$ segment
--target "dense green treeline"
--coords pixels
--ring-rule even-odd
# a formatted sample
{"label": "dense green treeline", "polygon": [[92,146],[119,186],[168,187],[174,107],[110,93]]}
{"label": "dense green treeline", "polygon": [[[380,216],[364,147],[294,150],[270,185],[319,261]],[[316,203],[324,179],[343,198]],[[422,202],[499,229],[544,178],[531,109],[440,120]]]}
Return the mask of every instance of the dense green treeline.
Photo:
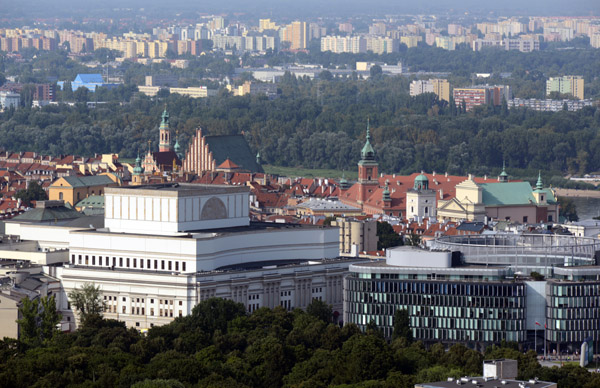
{"label": "dense green treeline", "polygon": [[[83,103],[75,106],[49,106],[39,109],[21,108],[0,114],[0,144],[6,149],[18,151],[30,150],[52,154],[71,153],[86,155],[111,152],[130,158],[147,149],[147,141],[152,140],[152,149],[157,149],[160,115],[166,102],[171,116],[171,127],[179,131],[179,142],[185,149],[197,126],[201,126],[207,134],[245,134],[252,148],[260,152],[264,162],[275,165],[355,170],[363,142],[368,117],[381,172],[410,173],[421,170],[464,174],[469,173],[497,175],[504,159],[509,169],[528,169],[532,177],[538,169],[558,175],[564,172],[586,173],[600,170],[600,153],[596,152],[600,144],[600,112],[592,106],[576,112],[563,111],[552,113],[502,107],[481,106],[470,112],[465,112],[428,94],[412,97],[408,96],[408,79],[400,77],[378,77],[365,81],[348,79],[320,80],[299,79],[287,74],[279,84],[281,96],[273,101],[260,96],[234,97],[225,92],[209,99],[195,99],[174,95],[153,100],[136,94],[129,87],[97,92],[114,102],[131,96],[130,103],[111,102],[88,109]],[[93,98],[93,93],[79,93],[83,101]]]}
{"label": "dense green treeline", "polygon": [[[307,311],[261,308],[251,314],[246,313],[243,305],[220,299],[209,299],[195,307],[190,316],[175,319],[171,324],[150,329],[145,337],[133,329],[126,329],[123,323],[90,316],[77,332],[66,334],[57,333],[37,345],[6,339],[0,342],[0,387],[46,387],[69,386],[104,387],[330,387],[381,387],[412,388],[416,382],[436,381],[467,375],[481,375],[484,355],[460,345],[452,346],[447,352],[439,343],[426,350],[420,342],[412,342],[405,329],[389,344],[372,325],[364,335],[353,325],[340,326],[330,323],[332,308],[316,300]],[[596,387],[600,382],[598,376],[576,366],[549,369],[540,367],[533,352],[523,354],[509,347],[491,347],[485,354],[485,358],[511,357],[519,361],[519,379],[537,378],[558,382],[560,388]]]}

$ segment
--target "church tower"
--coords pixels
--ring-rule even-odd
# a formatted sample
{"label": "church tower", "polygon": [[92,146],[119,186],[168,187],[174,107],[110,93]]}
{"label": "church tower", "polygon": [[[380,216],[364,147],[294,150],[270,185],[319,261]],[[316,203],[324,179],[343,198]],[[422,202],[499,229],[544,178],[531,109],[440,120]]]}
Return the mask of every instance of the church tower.
{"label": "church tower", "polygon": [[358,164],[358,181],[359,185],[358,202],[362,203],[377,189],[379,184],[378,179],[378,164],[375,160],[374,150],[370,143],[370,127],[368,121],[367,125],[366,140],[361,152],[361,159]]}
{"label": "church tower", "polygon": [[131,185],[141,185],[143,180],[143,169],[141,166],[141,159],[138,151],[138,154],[135,163],[135,167],[133,168],[132,181]]}
{"label": "church tower", "polygon": [[159,129],[160,135],[159,148],[159,152],[166,152],[171,151],[171,142],[169,124],[169,115],[165,106],[165,110],[162,114],[162,120]]}

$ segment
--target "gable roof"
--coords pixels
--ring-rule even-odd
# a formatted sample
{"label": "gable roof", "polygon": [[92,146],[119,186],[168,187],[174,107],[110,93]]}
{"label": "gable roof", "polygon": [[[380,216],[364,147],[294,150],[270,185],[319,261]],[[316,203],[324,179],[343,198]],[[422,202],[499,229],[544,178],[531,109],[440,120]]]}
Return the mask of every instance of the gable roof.
{"label": "gable roof", "polygon": [[251,150],[246,140],[243,135],[224,135],[222,136],[205,136],[205,141],[208,145],[217,166],[223,163],[228,158],[230,159],[242,169],[254,172],[263,172],[262,168],[256,161],[256,157]]}
{"label": "gable roof", "polygon": [[66,176],[62,178],[68,183],[71,187],[76,188],[93,186],[102,185],[114,184],[115,182],[106,175],[98,175],[94,176],[83,176],[79,177],[75,176]]}
{"label": "gable roof", "polygon": [[482,183],[479,185],[483,188],[482,195],[482,201],[486,206],[499,205],[526,205],[537,202],[533,196],[533,191],[529,182],[504,182],[502,183]]}

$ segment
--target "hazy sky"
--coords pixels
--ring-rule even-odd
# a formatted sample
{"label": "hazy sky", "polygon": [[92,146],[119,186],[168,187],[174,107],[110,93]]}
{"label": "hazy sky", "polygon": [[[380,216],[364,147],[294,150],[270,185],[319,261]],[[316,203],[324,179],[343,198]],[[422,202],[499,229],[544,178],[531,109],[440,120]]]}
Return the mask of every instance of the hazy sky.
{"label": "hazy sky", "polygon": [[201,0],[195,1],[185,0],[64,0],[21,0],[17,1],[3,1],[0,10],[0,17],[29,17],[68,16],[72,13],[82,16],[105,16],[115,8],[134,8],[138,14],[141,7],[151,14],[161,10],[166,17],[179,12],[225,13],[240,12],[255,15],[266,15],[292,17],[325,15],[330,16],[346,16],[356,14],[445,13],[451,10],[456,13],[468,10],[479,13],[493,12],[500,15],[600,15],[600,0],[458,0],[454,1],[444,0],[428,0],[424,1],[404,0]]}

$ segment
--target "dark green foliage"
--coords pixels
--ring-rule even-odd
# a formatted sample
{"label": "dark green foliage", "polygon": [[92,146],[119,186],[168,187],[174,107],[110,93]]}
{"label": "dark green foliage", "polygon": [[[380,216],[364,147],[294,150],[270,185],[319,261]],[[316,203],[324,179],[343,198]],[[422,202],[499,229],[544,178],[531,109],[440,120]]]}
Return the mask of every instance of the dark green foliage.
{"label": "dark green foliage", "polygon": [[36,181],[32,180],[29,184],[28,188],[25,190],[19,190],[15,195],[15,199],[21,199],[23,203],[27,205],[27,206],[31,206],[31,201],[43,200],[47,199],[46,193],[42,187]]}
{"label": "dark green foliage", "polygon": [[377,222],[377,224],[378,248],[377,246],[378,250],[385,249],[392,247],[403,245],[402,239],[400,235],[394,231],[392,225],[384,221]]}
{"label": "dark green foliage", "polygon": [[563,197],[559,197],[558,200],[560,204],[560,210],[559,212],[561,217],[565,217],[569,221],[578,221],[579,219],[577,212],[576,206],[571,198]]}
{"label": "dark green foliage", "polygon": [[[78,386],[159,388],[168,387],[236,388],[241,387],[362,387],[409,388],[418,383],[468,375],[481,375],[483,354],[456,344],[446,351],[440,343],[426,349],[421,342],[410,342],[407,334],[397,336],[390,345],[382,337],[375,325],[363,335],[355,325],[337,326],[304,311],[260,308],[248,316],[241,304],[217,299],[209,299],[196,306],[192,315],[174,320],[171,324],[150,329],[147,336],[142,336],[135,330],[126,328],[122,322],[103,319],[97,314],[75,333],[54,333],[51,340],[24,345],[23,341],[7,339],[0,341],[0,387],[37,387]],[[598,381],[596,376],[582,368],[569,365],[562,368],[541,368],[532,352],[524,354],[506,345],[502,347],[491,347],[486,351],[485,358],[513,358],[519,361],[520,379],[538,378],[557,382],[561,388],[595,387]],[[324,306],[314,302],[312,309],[321,312]],[[36,328],[44,325],[26,329],[35,336],[40,332]],[[396,317],[397,324],[403,320]]]}
{"label": "dark green foliage", "polygon": [[36,347],[50,342],[57,333],[56,325],[60,322],[61,317],[56,308],[56,303],[54,295],[32,300],[28,298],[22,298],[19,310],[21,318],[17,320],[19,326],[20,342],[27,347]]}
{"label": "dark green foliage", "polygon": [[[0,115],[0,141],[6,149],[17,151],[33,151],[55,155],[72,153],[86,155],[111,152],[131,158],[147,148],[149,139],[153,149],[157,149],[160,115],[166,102],[171,115],[171,127],[179,132],[179,142],[185,150],[198,125],[209,135],[244,134],[254,152],[260,151],[264,164],[311,168],[355,169],[364,140],[367,116],[371,118],[372,142],[381,171],[387,173],[411,173],[419,170],[497,176],[505,159],[510,174],[516,177],[516,168],[525,169],[520,176],[533,176],[540,169],[558,176],[566,172],[581,174],[600,170],[600,156],[596,151],[600,143],[600,114],[594,106],[575,112],[538,112],[522,109],[508,109],[505,103],[498,107],[484,106],[467,113],[459,103],[441,101],[431,93],[410,98],[408,92],[410,79],[406,77],[376,76],[367,81],[349,78],[317,79],[297,78],[287,72],[279,83],[280,97],[272,101],[263,96],[235,97],[226,92],[207,99],[192,99],[178,95],[161,95],[154,99],[136,94],[135,89],[146,73],[159,74],[167,71],[167,65],[153,65],[151,69],[138,64],[126,63],[123,71],[127,84],[111,90],[100,88],[94,93],[77,91],[75,96],[67,83],[64,92],[57,93],[62,100],[107,101],[93,109],[82,103],[72,107],[64,105],[8,110]],[[543,97],[546,75],[542,67],[555,74],[565,64],[549,53],[529,53],[527,58],[541,57],[534,61],[538,70],[515,64],[525,59],[524,53],[504,52],[489,53],[460,50],[450,53],[440,49],[421,48],[407,50],[405,63],[415,70],[429,70],[428,61],[435,61],[440,68],[455,72],[449,79],[454,87],[470,85],[470,71],[463,74],[462,67],[471,66],[478,72],[486,70],[495,74],[487,83],[510,83],[518,97]],[[229,73],[235,61],[226,62],[220,57],[194,59],[180,77],[199,83],[197,74]],[[61,54],[50,54],[38,57],[42,69],[62,69],[49,71],[63,79],[71,79],[84,69]],[[600,74],[595,66],[586,65],[600,54],[577,49],[572,55],[581,56],[582,70],[576,73],[586,76],[586,89],[600,96]],[[506,63],[494,59],[498,55],[512,63],[513,77],[506,81],[496,74],[506,70]],[[323,52],[323,60],[332,61],[362,57],[334,56]],[[27,66],[9,64],[9,72],[26,72]],[[32,83],[39,74],[28,71]],[[394,63],[393,56],[383,56],[390,63]],[[455,57],[466,60],[460,66]]]}
{"label": "dark green foliage", "polygon": [[410,327],[410,319],[408,311],[405,309],[397,309],[394,315],[392,340],[396,339],[401,338],[405,340],[409,345],[413,340],[413,336],[412,331]]}
{"label": "dark green foliage", "polygon": [[332,307],[326,303],[322,301],[317,299],[313,299],[311,303],[307,306],[306,311],[308,314],[314,317],[327,323],[331,322],[332,318]]}

